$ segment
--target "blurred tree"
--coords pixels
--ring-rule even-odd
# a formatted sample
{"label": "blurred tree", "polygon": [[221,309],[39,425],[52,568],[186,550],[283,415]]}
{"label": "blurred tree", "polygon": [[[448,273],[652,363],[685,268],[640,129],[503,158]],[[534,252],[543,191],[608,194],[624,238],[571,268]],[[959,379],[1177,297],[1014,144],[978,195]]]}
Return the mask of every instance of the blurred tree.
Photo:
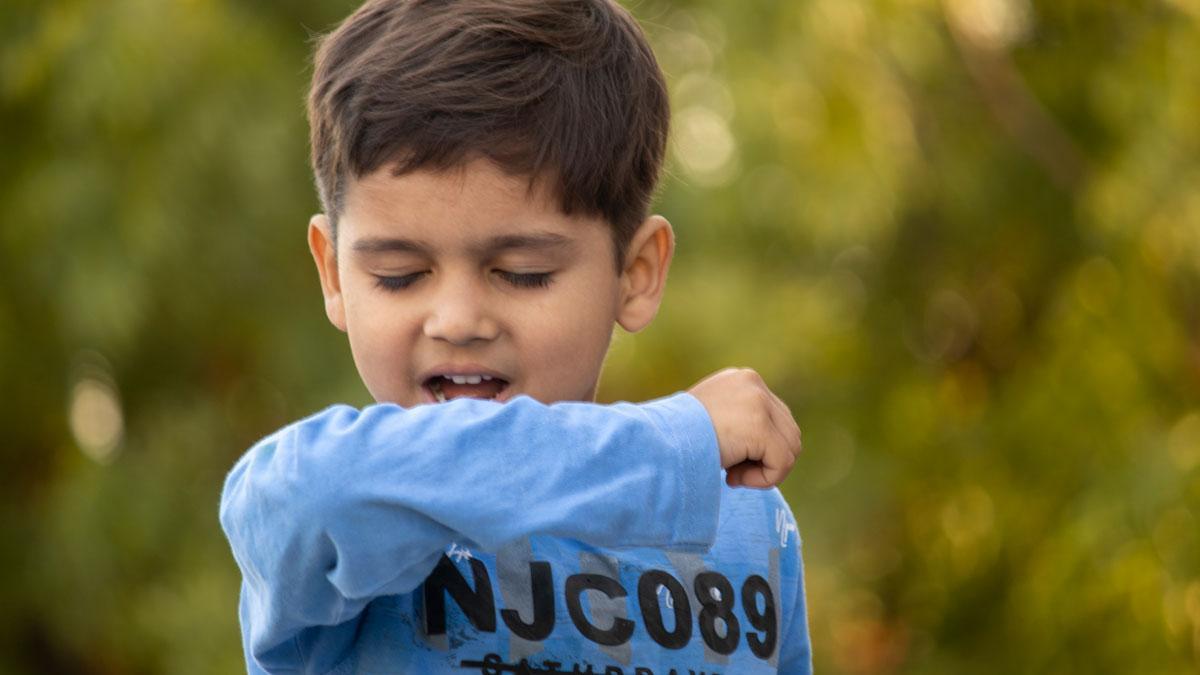
{"label": "blurred tree", "polygon": [[[681,239],[667,300],[656,324],[639,336],[618,336],[600,398],[638,400],[676,390],[727,364],[759,368],[801,421],[808,450],[786,488],[804,534],[816,668],[829,673],[1195,672],[1200,665],[1200,183],[1200,7],[1195,0],[1096,3],[1013,0],[810,0],[800,3],[643,0],[630,6],[647,28],[670,82],[674,109],[672,156],[658,209],[673,221]],[[312,38],[351,12],[356,2],[14,0],[0,6],[0,168],[0,370],[5,380],[0,573],[0,673],[226,673],[242,669],[236,612],[238,574],[215,520],[220,483],[236,457],[258,437],[331,401],[367,402],[342,337],[325,323],[303,236],[308,215],[318,208],[307,167],[303,106]]]}

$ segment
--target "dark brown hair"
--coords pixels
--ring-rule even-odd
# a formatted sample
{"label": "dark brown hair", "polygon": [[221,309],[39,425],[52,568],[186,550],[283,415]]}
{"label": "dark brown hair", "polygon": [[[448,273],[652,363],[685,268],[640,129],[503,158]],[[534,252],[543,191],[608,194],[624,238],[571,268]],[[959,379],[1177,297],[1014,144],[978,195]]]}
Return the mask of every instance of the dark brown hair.
{"label": "dark brown hair", "polygon": [[627,244],[647,213],[663,161],[669,121],[669,104],[663,75],[641,30],[629,13],[612,0],[369,0],[319,42],[308,104],[313,169],[320,198],[335,231],[348,183],[393,162],[395,175],[422,169],[443,170],[461,166],[474,157],[487,157],[510,175],[528,176],[530,190],[544,180],[565,214],[599,215],[611,223],[619,273]]}

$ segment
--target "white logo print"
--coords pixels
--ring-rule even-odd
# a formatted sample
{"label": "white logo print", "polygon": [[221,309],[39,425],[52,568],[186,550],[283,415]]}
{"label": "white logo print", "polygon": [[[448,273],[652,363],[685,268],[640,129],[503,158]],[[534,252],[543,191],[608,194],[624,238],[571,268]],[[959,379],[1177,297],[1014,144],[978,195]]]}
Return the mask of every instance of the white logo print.
{"label": "white logo print", "polygon": [[791,522],[785,510],[776,508],[775,528],[780,537],[780,548],[787,548],[790,533],[796,532],[797,528],[795,524]]}
{"label": "white logo print", "polygon": [[472,559],[473,556],[468,548],[458,546],[456,542],[451,544],[451,546],[447,553],[453,559],[457,562],[460,562],[465,559]]}

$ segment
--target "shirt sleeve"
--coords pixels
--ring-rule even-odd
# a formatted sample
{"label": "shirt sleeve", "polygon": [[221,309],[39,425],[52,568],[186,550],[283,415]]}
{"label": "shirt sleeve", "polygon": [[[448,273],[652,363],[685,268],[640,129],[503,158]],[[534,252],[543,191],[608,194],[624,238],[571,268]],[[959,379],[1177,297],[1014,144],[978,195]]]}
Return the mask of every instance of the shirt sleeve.
{"label": "shirt sleeve", "polygon": [[317,627],[340,625],[357,616],[374,597],[411,592],[425,579],[451,541],[492,552],[505,543],[535,533],[572,538],[605,547],[652,546],[705,552],[716,537],[721,482],[718,443],[707,411],[696,398],[683,392],[641,404],[564,402],[547,405],[523,395],[503,403],[467,398],[408,408],[383,403],[360,409],[337,405],[282,429],[254,445],[230,471],[221,494],[220,521],[243,575],[241,610],[248,662],[265,668],[270,661],[295,663],[300,656],[298,636]]}
{"label": "shirt sleeve", "polygon": [[813,671],[812,664],[812,652],[809,632],[804,581],[804,569],[802,557],[802,542],[797,529],[795,538],[794,559],[791,563],[794,573],[789,576],[792,598],[788,605],[780,649],[780,655],[777,672],[781,675],[811,675]]}

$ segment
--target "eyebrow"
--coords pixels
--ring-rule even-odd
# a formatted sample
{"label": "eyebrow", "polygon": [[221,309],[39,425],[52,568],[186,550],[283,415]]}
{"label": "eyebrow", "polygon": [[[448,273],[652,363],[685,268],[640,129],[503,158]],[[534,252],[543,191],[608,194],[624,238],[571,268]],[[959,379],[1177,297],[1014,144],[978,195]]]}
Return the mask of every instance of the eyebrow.
{"label": "eyebrow", "polygon": [[[538,250],[561,250],[574,248],[574,240],[562,234],[551,232],[536,232],[538,233],[498,235],[483,242],[470,245],[469,250],[476,255],[486,255],[513,249]],[[425,241],[404,238],[376,237],[365,237],[354,242],[352,249],[356,252],[369,254],[391,252],[407,252],[417,254],[429,254],[435,248]]]}

